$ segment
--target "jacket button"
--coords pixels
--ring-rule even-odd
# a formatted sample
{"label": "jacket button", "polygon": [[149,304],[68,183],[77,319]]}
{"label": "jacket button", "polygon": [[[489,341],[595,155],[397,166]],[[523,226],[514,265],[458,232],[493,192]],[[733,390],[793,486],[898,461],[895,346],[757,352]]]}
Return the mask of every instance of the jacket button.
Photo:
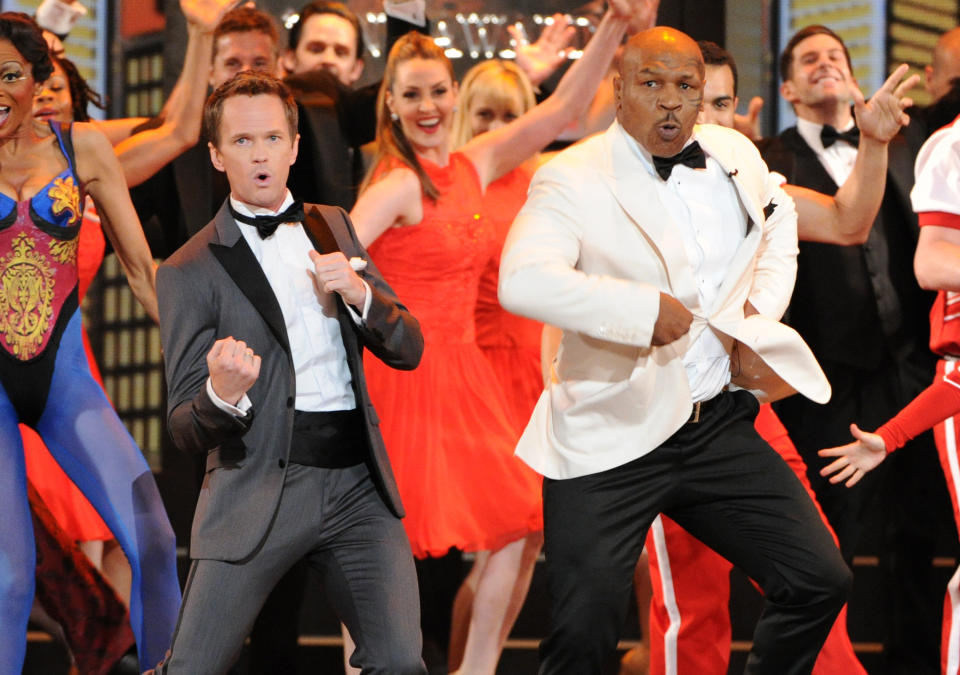
{"label": "jacket button", "polygon": [[288,408],[292,408],[294,404],[294,399],[292,396],[287,398],[286,405]]}
{"label": "jacket button", "polygon": [[282,458],[281,457],[278,461],[279,468],[283,469],[286,465],[286,460]]}

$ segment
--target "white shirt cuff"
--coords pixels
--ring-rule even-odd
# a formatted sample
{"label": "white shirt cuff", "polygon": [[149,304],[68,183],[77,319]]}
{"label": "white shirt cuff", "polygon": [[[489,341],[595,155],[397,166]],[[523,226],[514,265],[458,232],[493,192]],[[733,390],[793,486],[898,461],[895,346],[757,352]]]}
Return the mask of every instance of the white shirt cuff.
{"label": "white shirt cuff", "polygon": [[223,401],[214,391],[210,377],[207,377],[206,386],[207,393],[212,402],[220,409],[237,417],[244,417],[252,406],[252,403],[245,393],[235,406]]}
{"label": "white shirt cuff", "polygon": [[362,280],[366,289],[366,295],[364,300],[362,313],[358,314],[355,308],[348,303],[344,303],[348,310],[349,315],[356,325],[360,325],[366,321],[372,302],[372,293],[369,284],[365,281]]}
{"label": "white shirt cuff", "polygon": [[383,6],[385,13],[389,16],[407,21],[409,23],[422,27],[426,26],[426,0],[384,0]]}

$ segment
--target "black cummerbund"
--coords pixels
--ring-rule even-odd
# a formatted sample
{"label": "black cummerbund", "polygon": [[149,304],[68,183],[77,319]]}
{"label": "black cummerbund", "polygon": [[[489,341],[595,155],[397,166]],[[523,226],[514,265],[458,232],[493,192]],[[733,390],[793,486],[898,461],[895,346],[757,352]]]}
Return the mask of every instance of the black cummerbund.
{"label": "black cummerbund", "polygon": [[362,463],[366,455],[366,443],[364,431],[364,420],[358,409],[352,410],[309,412],[296,409],[289,461],[296,464],[327,468],[344,468]]}

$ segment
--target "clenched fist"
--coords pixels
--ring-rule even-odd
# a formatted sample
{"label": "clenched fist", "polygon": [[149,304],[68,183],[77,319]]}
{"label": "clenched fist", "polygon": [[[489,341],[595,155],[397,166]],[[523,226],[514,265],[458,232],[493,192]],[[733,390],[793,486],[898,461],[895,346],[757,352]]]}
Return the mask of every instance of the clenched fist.
{"label": "clenched fist", "polygon": [[344,254],[340,252],[321,254],[312,249],[309,254],[311,260],[314,264],[314,280],[316,288],[320,291],[326,293],[338,293],[345,302],[361,310],[366,299],[367,288],[365,284],[353,269]]}
{"label": "clenched fist", "polygon": [[228,337],[215,342],[206,358],[212,387],[217,396],[230,405],[236,405],[258,378],[261,364],[261,357],[257,355],[242,341]]}

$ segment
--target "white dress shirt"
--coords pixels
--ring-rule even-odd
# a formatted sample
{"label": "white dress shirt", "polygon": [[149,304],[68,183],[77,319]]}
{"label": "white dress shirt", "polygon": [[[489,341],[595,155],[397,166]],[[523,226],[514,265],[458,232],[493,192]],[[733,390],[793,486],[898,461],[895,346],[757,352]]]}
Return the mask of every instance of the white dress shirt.
{"label": "white dress shirt", "polygon": [[[735,253],[746,235],[747,216],[731,179],[716,160],[707,156],[705,169],[695,169],[679,164],[674,167],[668,179],[664,181],[656,174],[650,154],[630,136],[625,136],[646,170],[654,176],[658,197],[678,229],[697,282],[701,307],[708,309],[713,306]],[[683,358],[693,402],[708,400],[721,392],[730,381],[730,360],[727,350],[715,333],[709,329],[703,331],[690,346]],[[697,139],[695,133],[688,144]]]}
{"label": "white dress shirt", "polygon": [[[839,139],[828,148],[824,148],[820,135],[823,125],[807,120],[798,117],[797,124],[797,131],[815,153],[822,164],[837,186],[842,186],[852,172],[857,156],[857,147]],[[853,119],[843,128],[838,129],[839,133],[851,130],[855,125]]]}
{"label": "white dress shirt", "polygon": [[[284,223],[265,239],[261,239],[255,226],[235,221],[268,280],[282,312],[292,356],[296,380],[295,409],[306,411],[329,411],[354,409],[356,404],[337,315],[337,305],[332,294],[318,290],[313,281],[314,265],[307,253],[314,248],[301,223]],[[231,206],[239,213],[251,216],[277,214],[289,207],[294,201],[290,191],[277,211],[249,206],[230,197]],[[246,395],[234,407],[216,396],[208,377],[207,392],[218,407],[242,416],[251,405]],[[351,319],[358,323],[366,318],[372,299],[368,285],[361,317],[347,304]]]}

